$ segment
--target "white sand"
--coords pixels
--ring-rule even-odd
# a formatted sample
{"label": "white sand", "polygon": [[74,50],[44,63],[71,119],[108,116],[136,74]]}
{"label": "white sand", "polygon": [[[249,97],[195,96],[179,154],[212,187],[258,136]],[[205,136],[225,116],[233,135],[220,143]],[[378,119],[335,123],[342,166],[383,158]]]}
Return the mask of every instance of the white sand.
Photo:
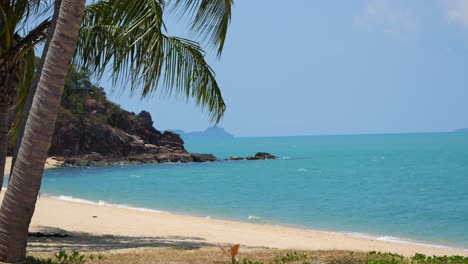
{"label": "white sand", "polygon": [[[56,167],[60,165],[60,161],[55,160],[55,158],[53,157],[49,157],[51,158],[48,158],[45,165],[45,169],[52,168]],[[11,164],[12,160],[12,157],[7,157],[6,161],[4,175],[5,173],[5,175],[10,173]]]}
{"label": "white sand", "polygon": [[[332,249],[347,250],[392,252],[409,256],[415,253],[422,253],[428,255],[461,255],[468,256],[468,251],[456,250],[404,243],[384,241],[342,234],[282,227],[203,218],[172,214],[145,211],[101,205],[87,204],[61,200],[48,197],[41,197],[38,201],[31,225],[31,231],[41,230],[45,227],[59,228],[71,232],[84,232],[96,235],[109,235],[135,237],[157,237],[178,236],[204,239],[206,243],[239,243],[245,246],[278,248],[283,249],[326,250]],[[52,158],[48,158],[45,168],[57,167],[58,161]],[[8,173],[12,159],[8,157],[5,173]],[[3,191],[0,199],[3,199]]]}
{"label": "white sand", "polygon": [[422,253],[428,255],[463,255],[468,256],[468,251],[455,250],[410,244],[382,241],[372,239],[349,236],[349,235],[282,227],[194,217],[174,214],[141,211],[130,209],[73,202],[47,197],[42,197],[38,201],[36,211],[31,224],[31,231],[38,230],[42,227],[53,227],[75,232],[85,232],[94,234],[137,237],[157,237],[176,236],[198,238],[204,239],[209,243],[239,243],[245,246],[259,246],[286,249],[296,249],[323,250],[332,249],[391,252],[406,255],[412,255],[416,253]]}

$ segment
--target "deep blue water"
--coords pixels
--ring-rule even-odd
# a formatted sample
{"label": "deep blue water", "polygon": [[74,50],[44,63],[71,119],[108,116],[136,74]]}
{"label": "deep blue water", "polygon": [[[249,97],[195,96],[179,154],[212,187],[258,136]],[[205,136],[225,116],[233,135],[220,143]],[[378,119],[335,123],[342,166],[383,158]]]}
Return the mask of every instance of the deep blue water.
{"label": "deep blue water", "polygon": [[468,249],[468,133],[439,133],[433,134],[366,135],[256,138],[241,138],[225,140],[204,140],[187,142],[186,147],[190,152],[212,153],[221,158],[236,155],[245,156],[260,151],[267,151],[279,156],[280,160],[258,161],[232,161],[197,164],[176,164],[123,166],[59,169],[48,170],[43,180],[42,193],[57,196],[69,196],[88,200],[202,216],[300,227],[304,228],[365,234],[387,239],[405,239]]}

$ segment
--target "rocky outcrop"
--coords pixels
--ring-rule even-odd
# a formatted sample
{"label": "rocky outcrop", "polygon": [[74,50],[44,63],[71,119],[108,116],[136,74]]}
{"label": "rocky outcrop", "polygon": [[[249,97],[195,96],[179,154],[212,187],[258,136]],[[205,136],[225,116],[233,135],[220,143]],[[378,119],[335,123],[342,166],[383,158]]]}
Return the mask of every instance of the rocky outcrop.
{"label": "rocky outcrop", "polygon": [[86,166],[120,164],[154,163],[171,162],[199,162],[214,161],[218,159],[211,154],[196,154],[188,153],[184,147],[184,142],[180,136],[172,132],[161,132],[154,128],[154,122],[149,112],[143,111],[138,114],[124,110],[118,105],[108,100],[103,89],[95,86],[89,80],[89,75],[84,72],[71,71],[67,79],[62,99],[60,112],[57,118],[55,129],[49,153],[50,156],[57,156],[64,166]]}
{"label": "rocky outcrop", "polygon": [[98,153],[92,153],[87,155],[66,157],[57,157],[56,159],[62,162],[60,166],[67,167],[96,166],[105,166],[118,164],[121,165],[139,164],[152,163],[160,163],[179,162],[183,163],[194,162],[210,162],[219,160],[216,157],[210,154],[177,153],[142,154],[125,156],[103,156]]}
{"label": "rocky outcrop", "polygon": [[[216,157],[210,154],[197,154],[186,152],[183,139],[176,133],[168,131],[161,132],[154,128],[154,122],[149,112],[143,111],[138,114],[124,110],[118,105],[108,100],[102,88],[96,87],[90,82],[88,73],[71,70],[67,79],[62,99],[60,112],[57,118],[55,129],[49,153],[50,156],[55,156],[62,166],[72,167],[77,166],[101,166],[117,164],[131,164],[177,162],[199,162],[218,161]],[[210,128],[199,134],[209,138],[230,138],[233,137],[221,128]],[[276,156],[260,151],[253,156],[245,157],[231,157],[225,160],[259,160],[276,159]],[[10,156],[13,149],[9,149]]]}
{"label": "rocky outcrop", "polygon": [[243,157],[235,156],[231,156],[231,157],[224,159],[227,160],[236,161],[241,160],[245,160],[245,158]]}
{"label": "rocky outcrop", "polygon": [[240,160],[264,160],[275,159],[279,158],[269,153],[263,152],[259,152],[254,155],[255,156],[250,156],[243,158],[244,157],[233,156],[226,159],[224,160],[229,160],[233,161]]}

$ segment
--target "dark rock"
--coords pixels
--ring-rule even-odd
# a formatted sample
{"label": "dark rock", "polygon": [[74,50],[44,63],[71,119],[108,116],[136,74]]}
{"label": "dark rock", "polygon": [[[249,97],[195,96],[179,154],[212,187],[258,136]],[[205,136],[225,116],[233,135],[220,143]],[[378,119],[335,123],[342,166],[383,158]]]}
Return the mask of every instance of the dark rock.
{"label": "dark rock", "polygon": [[232,156],[228,158],[224,159],[228,161],[249,160],[264,160],[273,159],[277,159],[277,157],[269,153],[263,152],[259,152],[252,156],[248,156],[244,158],[242,157],[236,156]]}
{"label": "dark rock", "polygon": [[231,156],[231,157],[224,159],[227,160],[236,161],[241,160],[245,160],[245,158],[237,156]]}
{"label": "dark rock", "polygon": [[211,162],[219,160],[213,155],[211,154],[191,154],[191,156],[194,162]]}
{"label": "dark rock", "polygon": [[218,159],[214,156],[210,154],[202,154],[180,153],[174,153],[166,152],[164,153],[154,153],[136,154],[123,157],[121,156],[106,156],[99,160],[94,159],[92,156],[88,155],[69,157],[62,157],[61,160],[63,161],[62,166],[67,167],[96,166],[123,165],[135,164],[156,163],[179,162],[185,163],[194,162],[208,162],[217,161]]}
{"label": "dark rock", "polygon": [[138,115],[139,119],[140,117],[140,122],[144,128],[149,129],[153,128],[153,123],[152,118],[149,112],[145,111],[141,111]]}
{"label": "dark rock", "polygon": [[247,160],[266,160],[271,159],[275,159],[279,158],[269,153],[263,152],[259,152],[255,154],[255,156],[251,157],[253,156],[246,157]]}

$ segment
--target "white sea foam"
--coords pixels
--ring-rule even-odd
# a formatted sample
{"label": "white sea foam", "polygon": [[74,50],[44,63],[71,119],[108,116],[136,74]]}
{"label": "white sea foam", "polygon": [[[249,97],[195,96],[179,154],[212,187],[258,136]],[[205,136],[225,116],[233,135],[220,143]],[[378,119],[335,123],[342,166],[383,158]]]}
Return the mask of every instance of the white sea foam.
{"label": "white sea foam", "polygon": [[136,207],[128,206],[130,205],[116,204],[108,203],[102,200],[100,200],[97,202],[79,198],[75,198],[71,196],[61,195],[59,196],[51,196],[49,197],[65,201],[79,203],[95,205],[104,206],[105,206],[128,209],[132,210],[150,212],[159,213],[170,214],[170,212],[158,210],[144,208]]}
{"label": "white sea foam", "polygon": [[134,178],[141,178],[141,176],[139,175],[129,175],[129,177]]}
{"label": "white sea foam", "polygon": [[380,161],[385,159],[385,157],[383,156],[375,156],[374,158],[373,156],[371,160],[374,162]]}
{"label": "white sea foam", "polygon": [[258,219],[262,219],[260,217],[251,215],[252,216],[248,216],[248,219],[251,220]]}
{"label": "white sea foam", "polygon": [[298,172],[307,172],[308,170],[304,168],[301,168],[296,171]]}
{"label": "white sea foam", "polygon": [[287,160],[292,158],[291,157],[282,157],[283,160]]}
{"label": "white sea foam", "polygon": [[453,247],[435,244],[428,242],[423,242],[410,239],[392,236],[385,236],[387,235],[379,236],[366,234],[362,233],[352,232],[346,232],[342,233],[338,232],[333,232],[331,233],[344,234],[351,236],[374,240],[381,241],[397,243],[404,244],[415,245],[429,247],[442,249],[453,250],[458,250],[468,252],[468,249]]}

